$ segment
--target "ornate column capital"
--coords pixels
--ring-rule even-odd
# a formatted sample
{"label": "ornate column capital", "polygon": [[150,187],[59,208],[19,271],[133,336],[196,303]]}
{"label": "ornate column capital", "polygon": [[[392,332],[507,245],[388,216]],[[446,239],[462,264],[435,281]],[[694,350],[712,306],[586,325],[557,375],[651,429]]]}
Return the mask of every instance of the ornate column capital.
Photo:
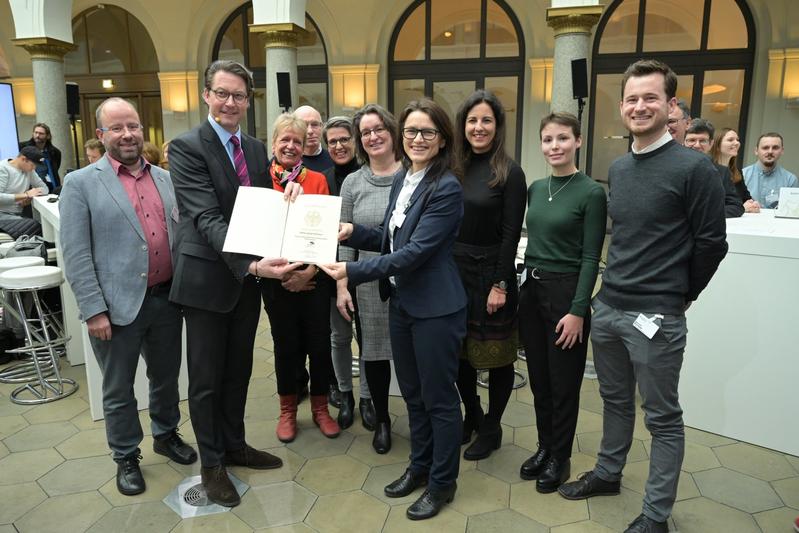
{"label": "ornate column capital", "polygon": [[63,56],[72,51],[77,49],[77,45],[49,37],[34,37],[32,38],[20,38],[11,40],[15,45],[22,47],[30,54],[32,59],[41,59],[63,61]]}
{"label": "ornate column capital", "polygon": [[584,6],[568,7],[548,8],[546,14],[547,24],[553,28],[555,37],[564,34],[590,34],[593,28],[599,21],[604,8],[603,4],[595,6]]}
{"label": "ornate column capital", "polygon": [[309,33],[303,28],[293,23],[277,23],[275,24],[252,24],[248,27],[251,33],[257,33],[262,42],[266,48],[296,48],[303,43],[304,40]]}

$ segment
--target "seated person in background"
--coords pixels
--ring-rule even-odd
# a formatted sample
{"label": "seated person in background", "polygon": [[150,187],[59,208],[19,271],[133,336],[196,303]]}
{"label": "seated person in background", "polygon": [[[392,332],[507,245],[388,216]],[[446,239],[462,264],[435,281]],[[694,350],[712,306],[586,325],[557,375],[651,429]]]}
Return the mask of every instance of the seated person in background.
{"label": "seated person in background", "polygon": [[775,132],[769,132],[761,135],[758,139],[755,154],[759,158],[757,162],[743,169],[743,175],[746,185],[752,196],[762,207],[771,209],[776,208],[779,198],[779,191],[781,187],[799,187],[799,181],[796,176],[777,163],[784,151],[784,144],[782,136]]}
{"label": "seated person in background", "polygon": [[146,161],[152,165],[156,166],[160,166],[161,162],[162,154],[161,150],[157,146],[152,143],[148,142],[144,142],[142,151],[142,155]]}
{"label": "seated person in background", "polygon": [[[708,121],[701,118],[695,118],[691,122],[686,131],[684,142],[685,146],[694,150],[705,154],[709,156],[714,140],[715,131],[713,125]],[[745,211],[743,203],[737,193],[733,184],[731,174],[729,168],[714,162],[714,165],[719,173],[725,193],[725,218],[736,218],[741,216]]]}
{"label": "seated person in background", "polygon": [[30,205],[33,197],[47,194],[48,187],[36,172],[36,166],[42,162],[42,152],[33,146],[24,146],[16,158],[0,162],[0,231],[8,234],[15,239],[22,235],[42,235],[41,224],[31,218]]}
{"label": "seated person in background", "polygon": [[743,202],[744,208],[747,213],[756,213],[760,212],[760,205],[757,201],[753,199],[744,182],[743,177],[739,168],[737,156],[741,145],[737,132],[728,126],[716,131],[713,143],[710,150],[711,159],[716,163],[727,167],[730,171],[733,184],[739,197]]}
{"label": "seated person in background", "polygon": [[92,138],[87,141],[84,145],[85,152],[86,158],[88,164],[96,163],[105,153],[105,149],[104,146],[100,140],[96,138]]}

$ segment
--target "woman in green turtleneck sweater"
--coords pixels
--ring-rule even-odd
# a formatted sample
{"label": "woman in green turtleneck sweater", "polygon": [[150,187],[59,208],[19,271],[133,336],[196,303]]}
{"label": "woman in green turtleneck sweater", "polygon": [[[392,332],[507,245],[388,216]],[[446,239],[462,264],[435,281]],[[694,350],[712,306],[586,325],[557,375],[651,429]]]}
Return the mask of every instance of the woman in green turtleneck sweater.
{"label": "woman in green turtleneck sweater", "polygon": [[579,394],[585,365],[590,324],[590,299],[596,280],[606,226],[607,199],[602,187],[575,167],[575,152],[581,146],[580,124],[572,114],[552,113],[542,119],[540,128],[541,148],[553,174],[529,186],[527,218],[528,242],[525,254],[525,271],[522,275],[519,310],[519,331],[525,350],[536,415],[539,450],[521,466],[520,476],[524,479],[537,479],[536,488],[541,493],[553,492],[570,476],[570,458],[579,409]]}

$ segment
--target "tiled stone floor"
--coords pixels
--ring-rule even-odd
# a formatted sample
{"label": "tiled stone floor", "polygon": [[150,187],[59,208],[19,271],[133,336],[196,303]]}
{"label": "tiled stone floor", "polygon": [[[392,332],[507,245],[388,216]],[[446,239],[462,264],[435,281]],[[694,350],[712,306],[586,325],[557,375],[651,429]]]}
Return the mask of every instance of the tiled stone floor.
{"label": "tiled stone floor", "polygon": [[[296,441],[284,447],[273,434],[278,410],[269,326],[263,319],[256,342],[256,358],[246,414],[248,441],[257,448],[270,450],[284,459],[284,467],[270,472],[233,468],[235,474],[251,486],[240,506],[224,514],[182,520],[161,501],[184,476],[198,473],[199,465],[181,466],[153,453],[151,436],[145,437],[142,447],[147,492],[133,498],[120,495],[114,486],[115,467],[108,454],[102,422],[90,420],[83,366],[64,371],[82,385],[77,395],[51,404],[29,407],[13,405],[7,398],[13,387],[0,384],[0,533],[25,532],[225,531],[324,532],[523,532],[582,533],[620,531],[639,513],[648,464],[650,441],[640,413],[620,496],[573,502],[535,492],[534,483],[520,480],[517,469],[537,446],[530,388],[516,390],[503,420],[503,446],[490,459],[476,463],[463,461],[456,500],[434,519],[419,523],[408,522],[403,513],[414,497],[391,500],[382,495],[383,486],[403,472],[409,452],[407,417],[401,398],[391,398],[391,411],[394,417],[394,448],[382,457],[371,450],[371,435],[357,422],[336,440],[325,439],[311,422],[308,403],[300,406],[300,432]],[[687,427],[686,455],[670,529],[684,533],[790,532],[793,519],[799,516],[799,459]],[[601,403],[596,382],[585,379],[572,465],[574,475],[592,468],[602,434]],[[195,442],[184,401],[181,431],[188,441]],[[145,433],[149,434],[147,412],[141,413]]]}

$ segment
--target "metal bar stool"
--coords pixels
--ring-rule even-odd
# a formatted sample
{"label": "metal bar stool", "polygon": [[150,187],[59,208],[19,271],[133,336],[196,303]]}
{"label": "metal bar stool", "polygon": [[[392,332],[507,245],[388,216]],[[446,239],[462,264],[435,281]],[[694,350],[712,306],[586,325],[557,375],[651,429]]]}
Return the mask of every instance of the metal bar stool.
{"label": "metal bar stool", "polygon": [[[37,378],[11,391],[11,401],[18,404],[40,404],[54,401],[72,394],[78,389],[78,385],[74,380],[62,377],[60,371],[60,355],[64,353],[69,337],[64,336],[60,323],[53,323],[53,314],[46,310],[38,295],[40,290],[58,287],[64,282],[61,268],[49,266],[33,266],[9,270],[0,274],[0,287],[3,291],[6,312],[12,313],[21,323],[25,332],[26,345],[13,351],[29,355]],[[23,295],[31,295],[36,316],[29,317],[23,302]],[[7,305],[12,300],[17,306]]]}

